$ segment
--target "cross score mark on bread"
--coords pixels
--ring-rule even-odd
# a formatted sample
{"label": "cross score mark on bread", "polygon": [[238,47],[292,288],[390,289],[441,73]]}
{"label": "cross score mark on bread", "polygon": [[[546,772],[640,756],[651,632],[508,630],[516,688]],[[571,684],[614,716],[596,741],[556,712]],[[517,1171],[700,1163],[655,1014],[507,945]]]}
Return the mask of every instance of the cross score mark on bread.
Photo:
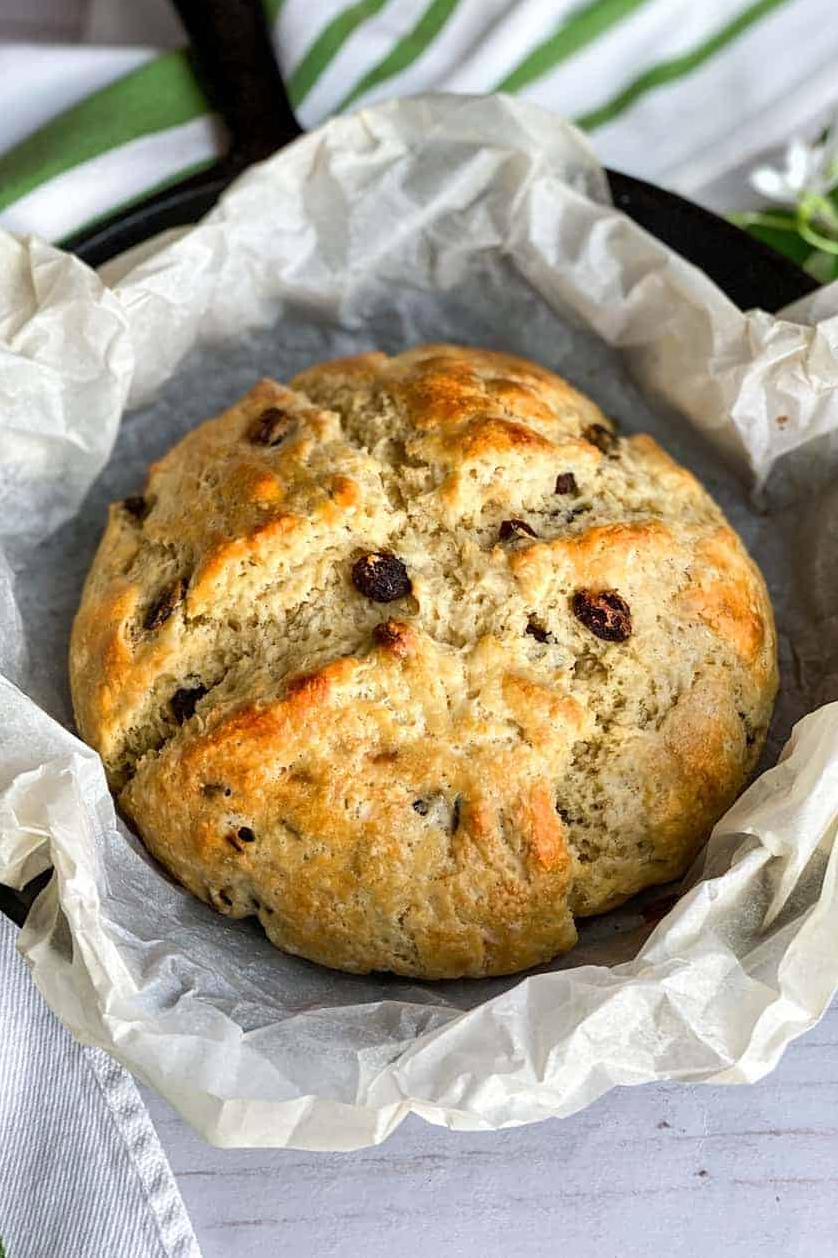
{"label": "cross score mark on bread", "polygon": [[264,379],[226,413],[196,428],[151,469],[144,493],[114,506],[73,627],[71,678],[80,732],[103,756],[113,790],[152,853],[191,891],[230,916],[256,914],[277,946],[338,968],[432,977],[506,973],[548,960],[575,942],[574,918],[607,910],[642,888],[679,876],[756,764],[776,690],[776,643],[763,580],[719,510],[694,478],[646,436],[619,437],[597,407],[558,376],[509,354],[429,345],[391,359],[376,353],[311,367],[287,387]]}

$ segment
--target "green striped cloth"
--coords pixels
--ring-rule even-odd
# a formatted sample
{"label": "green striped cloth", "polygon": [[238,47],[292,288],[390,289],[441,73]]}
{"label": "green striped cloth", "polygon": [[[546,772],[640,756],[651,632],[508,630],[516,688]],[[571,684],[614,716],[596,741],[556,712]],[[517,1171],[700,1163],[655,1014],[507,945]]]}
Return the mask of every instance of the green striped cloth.
{"label": "green striped cloth", "polygon": [[[265,0],[281,65],[300,121],[308,129],[334,114],[390,97],[434,90],[519,93],[574,120],[591,134],[603,162],[693,195],[720,175],[817,118],[837,93],[838,33],[834,0],[354,0]],[[54,241],[152,190],[212,162],[222,143],[185,53],[137,53],[135,69],[114,79],[117,50],[58,48],[37,51],[39,80],[31,63],[36,50],[15,48],[0,56],[0,223],[15,231],[33,231]],[[22,140],[14,134],[15,102],[38,103],[39,84],[49,74],[49,115]],[[93,82],[107,84],[87,96],[72,58],[87,58]],[[60,83],[67,81],[67,98],[61,101]]]}

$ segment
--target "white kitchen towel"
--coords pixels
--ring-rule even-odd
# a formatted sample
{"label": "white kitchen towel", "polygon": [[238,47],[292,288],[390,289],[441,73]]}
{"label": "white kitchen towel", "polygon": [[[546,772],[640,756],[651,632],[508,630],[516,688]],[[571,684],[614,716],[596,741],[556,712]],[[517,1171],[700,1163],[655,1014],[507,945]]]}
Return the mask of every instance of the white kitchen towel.
{"label": "white kitchen towel", "polygon": [[[431,90],[516,92],[582,124],[604,163],[695,196],[702,188],[795,132],[816,126],[838,99],[838,22],[833,0],[475,0],[264,0],[273,29],[276,49],[297,114],[308,129],[332,114],[390,97]],[[124,203],[213,160],[222,145],[185,55],[172,50],[159,56],[151,49],[17,47],[0,51],[0,224],[57,240]],[[144,38],[138,7],[125,0],[108,0],[108,37]],[[148,39],[158,36],[162,24],[149,18]],[[102,5],[92,13],[101,29]]]}
{"label": "white kitchen towel", "polygon": [[170,1168],[131,1076],[101,1050],[79,1045],[52,1014],[36,990],[15,945],[17,928],[0,914],[0,1236],[0,1251],[8,1258],[200,1258],[200,1252]]}

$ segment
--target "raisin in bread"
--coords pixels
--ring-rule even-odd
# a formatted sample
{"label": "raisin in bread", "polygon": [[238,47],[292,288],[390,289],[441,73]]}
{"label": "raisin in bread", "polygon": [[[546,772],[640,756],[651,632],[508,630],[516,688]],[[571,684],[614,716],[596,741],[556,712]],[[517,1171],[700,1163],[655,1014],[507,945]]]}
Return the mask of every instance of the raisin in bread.
{"label": "raisin in bread", "polygon": [[502,974],[543,962],[575,943],[574,918],[606,911],[641,889],[679,876],[756,765],[776,690],[776,633],[763,579],[705,489],[646,435],[620,438],[598,408],[558,376],[509,354],[431,345],[391,358],[377,352],[311,367],[287,387],[264,379],[226,413],[197,427],[151,469],[144,495],[115,505],[85,588],[71,642],[72,689],[80,731],[103,757],[113,790],[153,855],[192,892],[228,916],[257,915],[275,945],[348,971],[386,970],[424,978]]}

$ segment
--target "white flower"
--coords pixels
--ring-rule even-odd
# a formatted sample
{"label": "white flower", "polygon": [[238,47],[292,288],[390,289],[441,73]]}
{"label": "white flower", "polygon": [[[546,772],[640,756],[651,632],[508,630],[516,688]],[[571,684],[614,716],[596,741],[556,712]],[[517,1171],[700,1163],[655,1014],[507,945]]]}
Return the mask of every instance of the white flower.
{"label": "white flower", "polygon": [[784,168],[765,166],[755,169],[750,176],[751,185],[765,198],[778,204],[794,208],[807,196],[825,197],[838,183],[838,116],[836,116],[823,142],[809,145],[798,138],[793,139],[787,147]]}

